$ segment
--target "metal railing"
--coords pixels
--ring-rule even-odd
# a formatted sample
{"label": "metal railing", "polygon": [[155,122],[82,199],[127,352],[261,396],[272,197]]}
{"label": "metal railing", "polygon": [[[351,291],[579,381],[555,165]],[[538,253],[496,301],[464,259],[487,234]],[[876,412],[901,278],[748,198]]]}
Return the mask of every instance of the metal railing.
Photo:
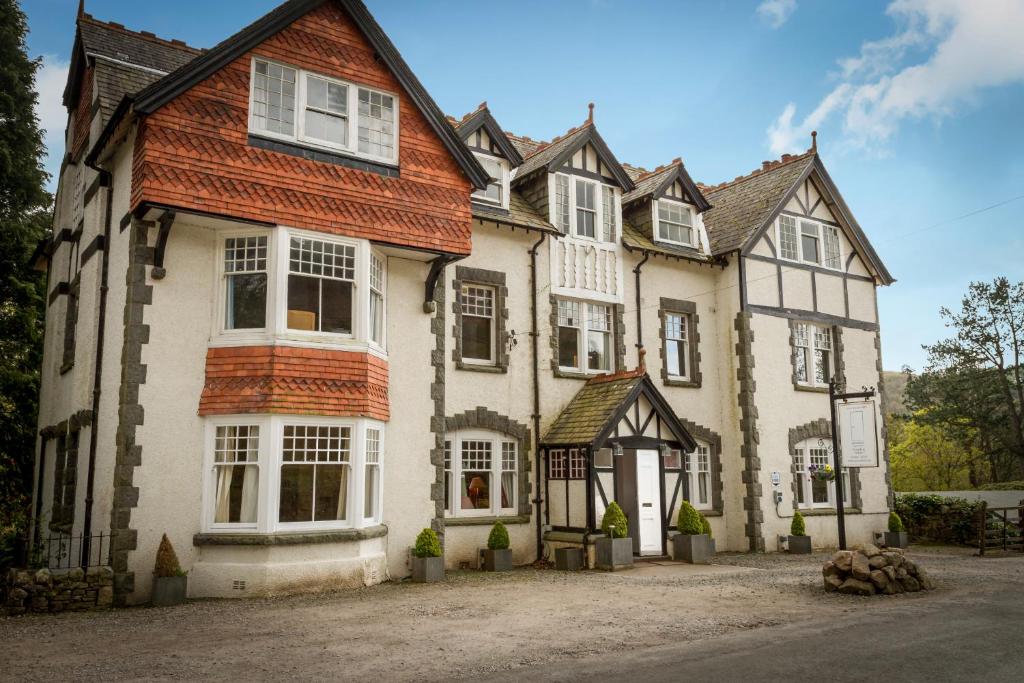
{"label": "metal railing", "polygon": [[1024,499],[1017,506],[1007,507],[988,507],[986,502],[982,501],[978,514],[978,543],[979,555],[983,555],[988,551],[1017,551],[1024,552]]}
{"label": "metal railing", "polygon": [[15,566],[34,568],[67,569],[78,567],[85,569],[96,566],[109,566],[112,534],[101,533],[90,536],[56,533],[38,537],[31,543],[26,541],[19,544],[21,557],[15,557]]}

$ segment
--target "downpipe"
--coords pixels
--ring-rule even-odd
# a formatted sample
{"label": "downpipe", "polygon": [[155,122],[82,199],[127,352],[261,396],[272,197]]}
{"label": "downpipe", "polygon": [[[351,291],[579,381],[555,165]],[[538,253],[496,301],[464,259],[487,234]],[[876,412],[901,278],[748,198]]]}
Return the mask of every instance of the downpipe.
{"label": "downpipe", "polygon": [[540,436],[540,390],[539,386],[538,301],[537,292],[539,284],[537,274],[537,260],[538,250],[545,240],[547,235],[543,233],[541,237],[529,251],[530,259],[531,287],[531,331],[533,398],[533,423],[535,474],[534,484],[536,493],[533,500],[535,508],[536,548],[536,558],[539,562],[543,557],[543,533],[542,508],[544,501],[541,495],[541,450],[539,442]]}

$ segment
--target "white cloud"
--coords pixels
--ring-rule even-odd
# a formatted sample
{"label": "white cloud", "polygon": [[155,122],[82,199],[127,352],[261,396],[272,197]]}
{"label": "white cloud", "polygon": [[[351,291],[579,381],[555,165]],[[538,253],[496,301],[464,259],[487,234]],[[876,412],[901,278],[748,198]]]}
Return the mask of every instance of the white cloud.
{"label": "white cloud", "polygon": [[44,140],[48,151],[46,166],[51,175],[51,185],[55,185],[56,179],[55,172],[59,170],[60,160],[64,151],[64,130],[67,123],[67,112],[62,103],[62,97],[68,75],[69,63],[53,55],[43,55],[41,65],[36,74],[36,87],[38,94],[36,113],[41,127],[44,131]]}
{"label": "white cloud", "polygon": [[763,0],[758,6],[756,10],[761,19],[774,29],[783,26],[795,10],[797,6],[796,0]]}
{"label": "white cloud", "polygon": [[796,122],[796,106],[790,103],[768,129],[768,144],[775,154],[801,149],[810,132],[835,117],[841,123],[843,143],[866,147],[888,141],[904,120],[930,118],[938,121],[957,112],[964,104],[975,103],[984,89],[1024,82],[1024,4],[1017,0],[894,0],[886,10],[900,29],[885,39],[863,43],[859,55],[839,60],[841,82],[802,120]]}

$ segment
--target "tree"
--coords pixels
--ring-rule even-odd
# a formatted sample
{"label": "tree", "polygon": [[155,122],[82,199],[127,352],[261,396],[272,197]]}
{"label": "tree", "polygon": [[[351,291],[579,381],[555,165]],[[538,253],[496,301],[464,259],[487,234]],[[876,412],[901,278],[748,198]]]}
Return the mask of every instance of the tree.
{"label": "tree", "polygon": [[35,113],[36,95],[34,83],[39,61],[28,59],[25,37],[27,29],[26,18],[15,0],[0,0],[0,533],[23,524],[33,464],[46,279],[28,265],[31,255],[48,228],[50,197],[45,188],[48,177],[42,166],[44,151],[43,137]]}
{"label": "tree", "polygon": [[900,492],[959,490],[974,488],[971,479],[971,467],[979,456],[975,450],[965,449],[959,441],[951,437],[940,427],[922,420],[911,419],[907,421],[895,419],[890,425],[889,433],[893,487]]}
{"label": "tree", "polygon": [[940,312],[948,327],[954,330],[955,336],[924,348],[928,353],[928,365],[921,375],[909,379],[907,387],[908,400],[915,410],[924,411],[919,419],[934,425],[940,425],[967,448],[977,448],[986,455],[989,475],[997,482],[1024,472],[1024,370],[1021,366],[1024,355],[1024,283],[1012,283],[1004,276],[990,282],[972,282],[959,310],[955,312],[943,307]]}

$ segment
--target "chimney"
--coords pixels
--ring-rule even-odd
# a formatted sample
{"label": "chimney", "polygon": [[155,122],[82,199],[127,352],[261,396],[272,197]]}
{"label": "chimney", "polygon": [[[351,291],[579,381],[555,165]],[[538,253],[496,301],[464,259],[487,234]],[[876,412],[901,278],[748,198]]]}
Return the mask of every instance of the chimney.
{"label": "chimney", "polygon": [[817,144],[816,139],[817,135],[817,131],[812,131],[811,133],[812,141],[811,150],[815,152],[817,151]]}
{"label": "chimney", "polygon": [[772,164],[772,162],[767,160],[762,162],[762,170],[767,170],[771,168]]}
{"label": "chimney", "polygon": [[786,162],[793,158],[793,155],[789,154],[783,154],[781,158],[782,162]]}
{"label": "chimney", "polygon": [[593,102],[588,104],[588,113],[587,124],[593,124],[594,106],[595,106]]}

